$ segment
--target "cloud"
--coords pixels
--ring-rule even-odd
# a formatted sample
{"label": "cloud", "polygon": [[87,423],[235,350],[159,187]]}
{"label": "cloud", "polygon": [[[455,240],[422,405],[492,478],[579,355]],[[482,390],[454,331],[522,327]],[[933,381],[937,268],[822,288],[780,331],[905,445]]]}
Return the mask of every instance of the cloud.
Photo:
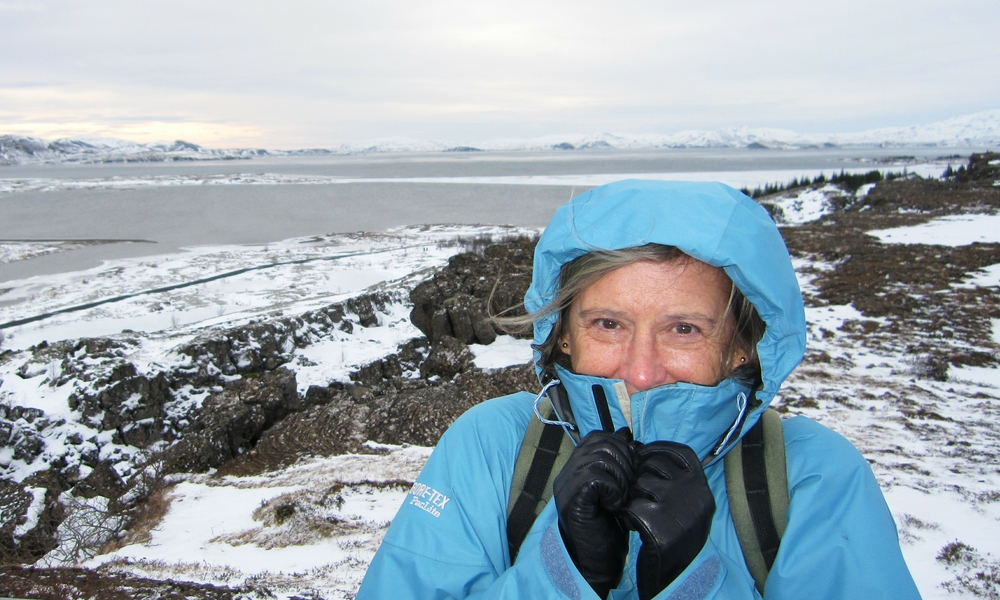
{"label": "cloud", "polygon": [[75,138],[111,138],[146,143],[154,141],[197,140],[199,144],[214,148],[237,147],[253,147],[266,135],[265,131],[254,127],[216,123],[186,122],[139,121],[122,124],[111,124],[101,121],[81,121],[61,120],[53,122],[42,120],[12,124],[6,127],[6,133],[46,139]]}
{"label": "cloud", "polygon": [[23,2],[0,1],[0,12],[38,12],[47,10],[45,6],[38,2],[33,1]]}
{"label": "cloud", "polygon": [[803,4],[786,0],[700,3],[662,1],[490,2],[372,0],[358,3],[175,0],[169,4],[50,0],[45,4],[7,1],[0,5],[36,8],[7,12],[0,25],[6,51],[0,58],[0,131],[10,123],[104,123],[109,128],[153,122],[217,123],[222,131],[261,136],[254,145],[314,146],[388,135],[471,140],[565,132],[661,132],[742,124],[830,132],[925,122],[996,107],[1000,79],[990,76],[1000,58],[994,32],[1000,28],[1000,4],[986,0],[947,3],[935,0]]}

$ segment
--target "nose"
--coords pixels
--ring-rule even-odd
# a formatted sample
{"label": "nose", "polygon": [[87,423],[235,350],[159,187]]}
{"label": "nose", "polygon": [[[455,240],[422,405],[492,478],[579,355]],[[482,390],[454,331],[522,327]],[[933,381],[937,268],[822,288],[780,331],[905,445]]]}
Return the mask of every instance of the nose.
{"label": "nose", "polygon": [[668,383],[668,373],[665,362],[660,355],[656,343],[655,336],[643,333],[634,335],[630,341],[616,376],[624,381],[630,394]]}

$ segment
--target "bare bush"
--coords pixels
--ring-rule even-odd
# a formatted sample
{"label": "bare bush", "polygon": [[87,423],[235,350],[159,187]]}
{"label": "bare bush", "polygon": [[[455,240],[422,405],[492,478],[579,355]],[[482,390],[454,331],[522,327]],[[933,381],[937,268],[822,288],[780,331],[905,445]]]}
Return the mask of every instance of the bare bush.
{"label": "bare bush", "polygon": [[947,569],[956,574],[954,579],[941,585],[950,592],[964,592],[969,593],[978,598],[984,598],[990,600],[1000,600],[1000,560],[995,559],[988,552],[984,557],[974,548],[957,540],[944,546],[937,556],[937,560],[945,565]]}
{"label": "bare bush", "polygon": [[128,544],[148,541],[151,532],[167,512],[172,497],[170,493],[174,484],[165,480],[162,473],[162,465],[155,462],[138,473],[129,481],[129,488],[122,493],[113,492],[87,497],[81,497],[69,492],[62,494],[59,499],[64,517],[56,531],[56,547],[38,561],[37,566],[52,567],[76,565],[99,554],[113,551]]}
{"label": "bare bush", "polygon": [[56,531],[56,547],[40,560],[36,565],[50,567],[76,565],[96,555],[99,549],[124,531],[130,521],[129,515],[119,509],[116,502],[102,496],[95,496],[91,498],[78,498],[68,493],[59,498],[64,507],[66,517]]}
{"label": "bare bush", "polygon": [[111,552],[131,544],[139,544],[148,542],[151,538],[151,532],[160,523],[167,513],[174,496],[172,492],[177,482],[164,483],[151,493],[140,500],[134,510],[134,517],[127,530],[101,547],[97,554],[103,554]]}
{"label": "bare bush", "polygon": [[923,539],[918,533],[919,531],[940,530],[940,526],[936,523],[921,520],[913,515],[907,513],[903,513],[898,517],[899,525],[899,537],[901,542],[911,544]]}

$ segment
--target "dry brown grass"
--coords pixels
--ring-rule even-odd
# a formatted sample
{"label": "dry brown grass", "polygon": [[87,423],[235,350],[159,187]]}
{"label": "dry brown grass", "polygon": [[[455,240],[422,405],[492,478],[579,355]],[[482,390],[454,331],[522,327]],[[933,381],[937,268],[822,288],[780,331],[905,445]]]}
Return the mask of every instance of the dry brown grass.
{"label": "dry brown grass", "polygon": [[163,484],[145,498],[138,507],[134,522],[123,535],[101,547],[97,554],[106,554],[132,544],[139,544],[148,542],[151,538],[151,531],[158,526],[169,510],[170,505],[175,496],[172,492],[177,482],[168,482]]}
{"label": "dry brown grass", "polygon": [[235,597],[244,598],[274,598],[273,594],[264,587],[243,586],[235,588],[171,580],[161,581],[134,576],[124,573],[110,573],[80,568],[61,568],[39,569],[29,567],[12,566],[0,568],[0,593],[14,597],[44,600],[74,600],[83,598],[91,600],[158,600],[168,598],[181,598],[205,600],[231,600]]}

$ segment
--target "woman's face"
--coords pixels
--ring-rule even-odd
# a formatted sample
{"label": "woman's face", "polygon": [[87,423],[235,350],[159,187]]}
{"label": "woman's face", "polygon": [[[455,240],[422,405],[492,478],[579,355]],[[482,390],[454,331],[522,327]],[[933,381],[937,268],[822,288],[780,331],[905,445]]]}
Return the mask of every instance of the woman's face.
{"label": "woman's face", "polygon": [[726,318],[731,283],[721,270],[694,259],[663,263],[646,261],[632,263],[606,274],[585,290],[570,307],[566,332],[559,341],[563,352],[569,355],[573,371],[582,374],[623,380],[630,394],[666,384],[682,382],[704,385],[715,385],[740,363],[740,355],[733,356],[730,364],[724,364],[723,355],[732,327]]}

